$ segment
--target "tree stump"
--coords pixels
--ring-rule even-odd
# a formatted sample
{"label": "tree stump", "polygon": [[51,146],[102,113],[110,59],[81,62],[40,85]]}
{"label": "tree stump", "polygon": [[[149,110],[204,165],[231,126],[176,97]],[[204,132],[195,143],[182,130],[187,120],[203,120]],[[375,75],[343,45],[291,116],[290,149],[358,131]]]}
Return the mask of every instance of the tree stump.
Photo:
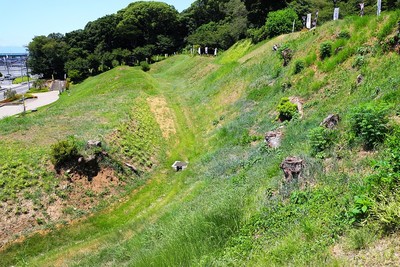
{"label": "tree stump", "polygon": [[323,126],[329,129],[333,129],[336,125],[337,126],[340,120],[340,118],[338,114],[329,114],[320,124],[320,126]]}
{"label": "tree stump", "polygon": [[304,160],[298,157],[288,157],[281,163],[280,168],[283,170],[285,177],[286,182],[290,182],[291,180],[300,178],[301,174],[302,171],[304,167]]}
{"label": "tree stump", "polygon": [[88,148],[93,147],[100,147],[102,146],[101,141],[95,140],[90,140],[87,142],[87,146]]}
{"label": "tree stump", "polygon": [[358,87],[360,84],[361,84],[364,79],[363,75],[361,74],[359,74],[356,79],[356,83]]}
{"label": "tree stump", "polygon": [[270,131],[265,134],[265,141],[270,148],[278,148],[281,144],[281,142],[283,134],[281,130],[279,129],[278,129],[274,131]]}
{"label": "tree stump", "polygon": [[293,51],[291,49],[288,48],[284,49],[281,53],[282,57],[284,60],[283,66],[287,66],[292,58],[293,55]]}

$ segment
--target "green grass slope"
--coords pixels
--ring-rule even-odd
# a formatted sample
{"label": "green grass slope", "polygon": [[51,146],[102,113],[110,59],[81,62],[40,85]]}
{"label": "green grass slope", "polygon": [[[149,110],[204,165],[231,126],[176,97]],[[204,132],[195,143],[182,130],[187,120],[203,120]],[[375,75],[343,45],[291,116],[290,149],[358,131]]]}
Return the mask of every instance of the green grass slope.
{"label": "green grass slope", "polygon": [[[70,96],[64,95],[60,101],[29,117],[1,121],[2,147],[11,147],[1,158],[10,161],[19,150],[19,165],[34,168],[37,158],[46,158],[52,138],[62,135],[74,135],[86,139],[100,136],[114,148],[109,150],[125,161],[131,159],[150,172],[146,183],[113,205],[86,219],[31,236],[2,250],[0,265],[59,266],[294,266],[399,264],[396,253],[388,253],[398,249],[396,234],[400,215],[397,208],[400,201],[396,193],[399,179],[399,148],[400,60],[394,49],[400,16],[399,12],[376,17],[351,18],[326,24],[316,30],[285,35],[257,45],[242,41],[217,58],[179,55],[153,65],[149,74],[130,68],[119,68],[88,80],[74,88]],[[279,101],[285,97],[296,98],[302,105],[303,114],[284,122],[277,121]],[[279,166],[287,156],[299,156],[305,161],[304,170],[300,178],[286,181]],[[283,132],[282,145],[276,149],[267,148],[264,142],[264,133],[278,129]],[[321,121],[332,112],[340,115],[340,124],[331,132],[318,128]],[[292,49],[292,59],[285,68],[278,53],[271,50],[275,42]],[[169,166],[176,160],[189,160],[189,169],[176,173]],[[319,56],[320,44],[328,41],[332,46],[332,55],[322,60]],[[357,116],[361,117],[362,134],[353,131]],[[383,241],[389,252],[376,261]],[[372,147],[367,147],[365,137],[378,137]],[[142,135],[135,125],[142,121],[147,130]],[[26,187],[37,186],[34,177],[28,180]],[[135,148],[131,145],[142,141],[145,149]],[[356,82],[360,74],[364,77],[360,83]],[[160,155],[158,160],[153,160],[153,155]],[[15,188],[6,184],[2,188]]]}

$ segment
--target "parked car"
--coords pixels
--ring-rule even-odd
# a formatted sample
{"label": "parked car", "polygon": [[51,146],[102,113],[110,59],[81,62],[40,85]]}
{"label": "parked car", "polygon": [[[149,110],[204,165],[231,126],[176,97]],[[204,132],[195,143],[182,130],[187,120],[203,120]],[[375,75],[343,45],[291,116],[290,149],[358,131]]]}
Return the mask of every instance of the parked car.
{"label": "parked car", "polygon": [[13,80],[16,78],[10,74],[5,74],[4,76],[4,80]]}

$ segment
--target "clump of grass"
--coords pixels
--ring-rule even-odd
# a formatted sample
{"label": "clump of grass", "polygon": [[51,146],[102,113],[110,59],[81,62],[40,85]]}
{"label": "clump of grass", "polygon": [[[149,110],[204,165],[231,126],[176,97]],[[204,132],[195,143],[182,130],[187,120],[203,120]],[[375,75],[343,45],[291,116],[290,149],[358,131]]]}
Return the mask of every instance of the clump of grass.
{"label": "clump of grass", "polygon": [[304,68],[305,68],[306,64],[303,60],[296,60],[295,63],[294,69],[293,73],[296,74],[300,73]]}
{"label": "clump of grass", "polygon": [[323,60],[331,56],[332,54],[332,42],[328,41],[324,41],[326,42],[321,43],[319,52],[320,54],[320,59]]}

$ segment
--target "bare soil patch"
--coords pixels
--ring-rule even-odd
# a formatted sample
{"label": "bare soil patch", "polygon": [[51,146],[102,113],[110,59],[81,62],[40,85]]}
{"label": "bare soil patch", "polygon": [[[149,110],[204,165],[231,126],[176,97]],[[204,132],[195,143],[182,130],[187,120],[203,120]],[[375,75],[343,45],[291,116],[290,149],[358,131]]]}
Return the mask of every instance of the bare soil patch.
{"label": "bare soil patch", "polygon": [[175,122],[176,120],[175,115],[168,106],[167,102],[166,101],[163,97],[148,97],[147,101],[150,107],[151,112],[154,114],[156,120],[159,125],[162,132],[163,137],[166,139],[175,134],[176,134]]}
{"label": "bare soil patch", "polygon": [[0,203],[0,235],[0,249],[6,244],[16,240],[16,239],[43,228],[47,224],[55,224],[63,222],[69,223],[72,220],[87,214],[99,205],[101,201],[106,201],[120,193],[125,183],[118,178],[113,169],[109,168],[102,168],[96,175],[89,180],[87,176],[76,173],[67,174],[64,169],[56,176],[60,181],[58,185],[49,192],[40,192],[36,194],[33,191],[28,193],[32,196],[26,197],[28,192],[23,192],[17,197],[18,201],[12,200]]}

